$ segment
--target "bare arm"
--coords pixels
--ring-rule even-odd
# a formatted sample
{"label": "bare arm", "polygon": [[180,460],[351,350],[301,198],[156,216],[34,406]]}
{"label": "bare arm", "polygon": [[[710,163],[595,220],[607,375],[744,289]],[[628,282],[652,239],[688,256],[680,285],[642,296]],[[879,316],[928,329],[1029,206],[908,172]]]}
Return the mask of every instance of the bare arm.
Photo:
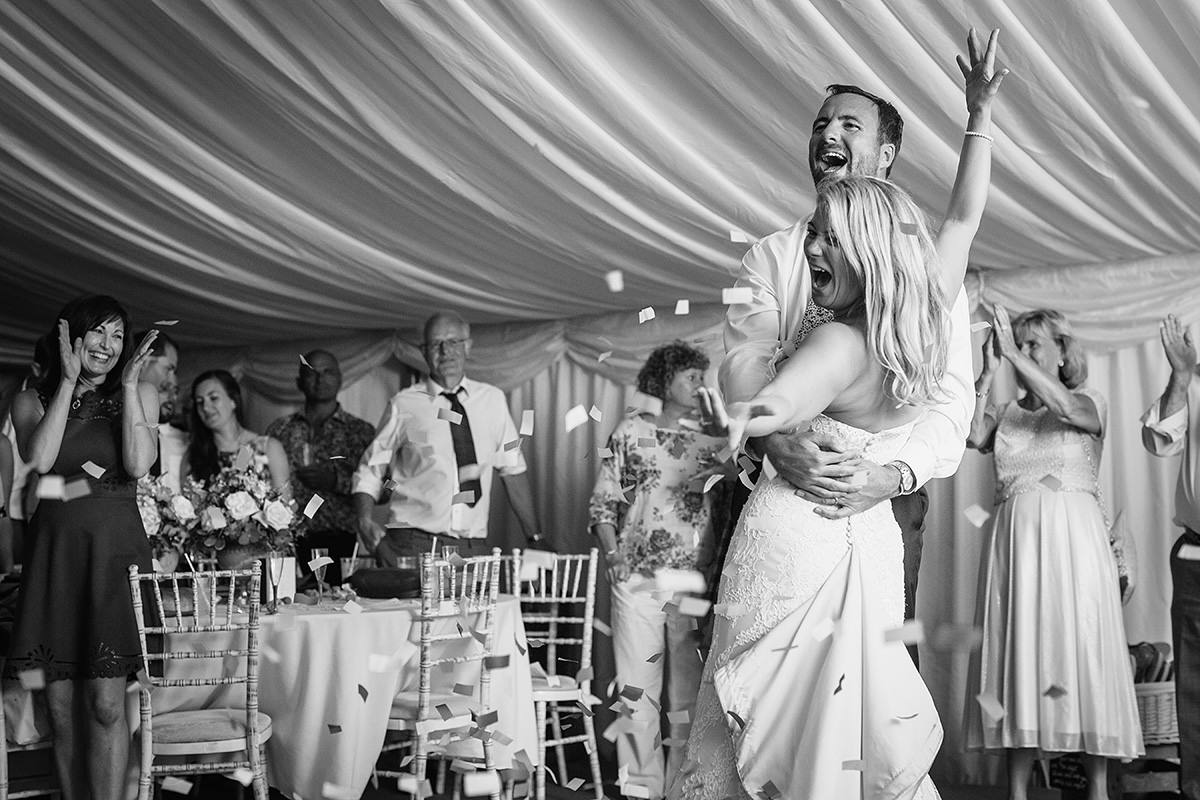
{"label": "bare arm", "polygon": [[971,244],[979,226],[986,203],[991,173],[991,107],[996,94],[1008,70],[995,71],[994,66],[999,29],[993,29],[985,48],[981,43],[975,29],[971,28],[968,34],[968,61],[959,55],[957,61],[964,78],[968,118],[956,176],[944,222],[936,238],[936,245],[941,263],[944,289],[948,298],[958,294],[965,273]]}
{"label": "bare arm", "polygon": [[511,507],[521,526],[527,540],[533,542],[540,539],[540,528],[533,499],[532,490],[527,471],[514,474],[501,474]]}
{"label": "bare arm", "polygon": [[286,453],[280,441],[269,436],[266,447],[266,452],[268,460],[268,467],[271,477],[272,488],[276,491],[284,492],[289,495],[291,494],[290,476],[290,469]]}
{"label": "bare arm", "polygon": [[158,433],[156,425],[148,422],[148,418],[157,419],[159,402],[157,389],[149,383],[140,382],[131,386],[127,384],[123,385],[122,430],[122,460],[126,473],[135,479],[146,475],[158,455]]}
{"label": "bare arm", "polygon": [[991,451],[997,424],[992,405],[987,402],[995,372],[999,367],[1002,359],[994,332],[988,336],[983,346],[983,368],[975,385],[977,401],[967,441],[967,446],[985,453]]}

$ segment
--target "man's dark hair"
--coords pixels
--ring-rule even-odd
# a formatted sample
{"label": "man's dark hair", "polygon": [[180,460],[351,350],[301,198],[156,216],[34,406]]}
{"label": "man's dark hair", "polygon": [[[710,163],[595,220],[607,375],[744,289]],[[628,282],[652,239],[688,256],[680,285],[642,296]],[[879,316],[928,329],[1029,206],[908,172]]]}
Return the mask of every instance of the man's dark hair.
{"label": "man's dark hair", "polygon": [[[880,144],[889,143],[893,144],[895,148],[895,156],[899,154],[902,142],[904,122],[899,112],[891,103],[855,85],[843,84],[832,84],[826,87],[827,98],[841,94],[855,94],[863,97],[873,102],[876,106],[879,118],[878,139]],[[890,176],[891,169],[895,162],[895,157],[892,162],[888,167],[885,176]]]}
{"label": "man's dark hair", "polygon": [[[166,347],[169,345],[179,352],[179,348],[174,339],[165,332],[159,329],[156,338],[150,348],[149,355],[153,357],[159,357],[165,355]],[[145,330],[137,333],[135,339],[136,345],[140,345],[149,332],[149,330]]]}

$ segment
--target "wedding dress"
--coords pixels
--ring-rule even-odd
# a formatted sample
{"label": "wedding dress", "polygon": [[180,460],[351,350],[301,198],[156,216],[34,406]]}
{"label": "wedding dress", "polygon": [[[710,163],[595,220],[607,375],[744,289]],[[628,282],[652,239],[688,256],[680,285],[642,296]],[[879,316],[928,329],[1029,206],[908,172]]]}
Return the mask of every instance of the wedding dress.
{"label": "wedding dress", "polygon": [[[939,797],[926,773],[941,743],[942,729],[930,696],[901,641],[904,601],[902,538],[887,501],[843,520],[826,520],[784,480],[760,480],[747,503],[730,546],[714,616],[714,639],[705,667],[684,764],[668,796],[688,800],[725,800],[732,798],[807,800],[934,800]],[[908,438],[913,424],[872,433],[821,416],[813,421],[814,431],[832,436],[876,463],[890,462]]]}

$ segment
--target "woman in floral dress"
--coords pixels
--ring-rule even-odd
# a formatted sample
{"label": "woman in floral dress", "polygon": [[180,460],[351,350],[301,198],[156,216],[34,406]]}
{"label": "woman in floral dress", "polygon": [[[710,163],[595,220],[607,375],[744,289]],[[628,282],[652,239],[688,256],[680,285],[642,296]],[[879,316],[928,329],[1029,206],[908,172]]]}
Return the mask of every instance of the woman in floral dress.
{"label": "woman in floral dress", "polygon": [[[654,350],[638,375],[638,390],[662,401],[660,414],[642,413],[624,418],[612,433],[590,503],[590,525],[602,542],[612,594],[612,628],[618,681],[628,689],[624,700],[633,712],[631,729],[616,740],[624,787],[635,785],[651,798],[662,797],[680,763],[682,749],[669,744],[684,735],[699,686],[702,664],[696,650],[695,618],[681,614],[671,591],[657,592],[652,580],[657,569],[710,570],[714,549],[712,515],[716,498],[724,494],[709,476],[725,477],[717,455],[725,446],[725,440],[697,432],[698,424],[686,424],[697,413],[697,393],[710,360],[700,351],[679,341]],[[660,710],[672,713],[671,735],[664,740],[668,756],[655,743],[661,731]],[[662,701],[664,677],[668,693]]]}

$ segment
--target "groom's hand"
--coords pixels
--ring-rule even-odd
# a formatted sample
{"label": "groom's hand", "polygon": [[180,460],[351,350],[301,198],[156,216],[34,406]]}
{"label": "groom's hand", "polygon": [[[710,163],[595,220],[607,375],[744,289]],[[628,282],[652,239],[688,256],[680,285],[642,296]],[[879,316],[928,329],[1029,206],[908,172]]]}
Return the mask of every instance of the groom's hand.
{"label": "groom's hand", "polygon": [[818,504],[815,514],[830,519],[840,519],[864,511],[885,500],[889,500],[896,495],[899,484],[899,474],[894,467],[885,466],[863,459],[859,464],[858,475],[851,479],[855,485],[851,491],[836,498],[835,504]]}
{"label": "groom's hand", "polygon": [[759,450],[767,456],[780,476],[796,487],[798,494],[815,503],[831,505],[858,489],[852,482],[853,475],[862,471],[863,463],[858,453],[848,451],[831,437],[806,430],[802,432],[788,433],[780,432],[755,440]]}

